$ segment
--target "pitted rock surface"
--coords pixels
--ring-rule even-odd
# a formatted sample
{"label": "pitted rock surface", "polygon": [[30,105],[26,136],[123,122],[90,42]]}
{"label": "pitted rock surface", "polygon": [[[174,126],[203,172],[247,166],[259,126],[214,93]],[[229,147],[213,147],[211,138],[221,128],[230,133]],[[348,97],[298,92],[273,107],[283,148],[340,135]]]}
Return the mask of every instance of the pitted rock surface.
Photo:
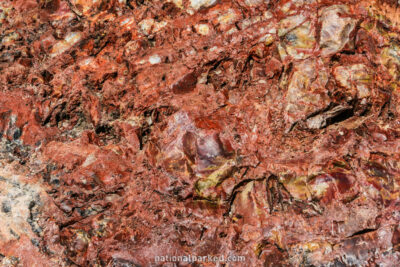
{"label": "pitted rock surface", "polygon": [[[358,1],[346,0],[237,0],[154,0],[19,0],[0,2],[0,266],[367,266],[400,266],[400,3],[394,0]],[[156,262],[157,256],[244,256],[244,262]]]}

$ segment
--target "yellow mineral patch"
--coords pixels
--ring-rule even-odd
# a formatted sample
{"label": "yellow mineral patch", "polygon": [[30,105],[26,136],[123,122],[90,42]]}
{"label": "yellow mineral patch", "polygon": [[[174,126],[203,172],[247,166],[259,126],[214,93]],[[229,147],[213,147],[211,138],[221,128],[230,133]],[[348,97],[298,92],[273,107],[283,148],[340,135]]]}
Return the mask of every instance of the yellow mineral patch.
{"label": "yellow mineral patch", "polygon": [[228,25],[234,23],[237,18],[237,17],[236,13],[232,10],[230,8],[230,10],[222,15],[221,14],[218,18],[218,22],[223,25]]}
{"label": "yellow mineral patch", "polygon": [[227,161],[220,167],[208,176],[207,178],[199,180],[196,185],[196,189],[200,192],[204,190],[217,185],[230,174],[233,169],[235,165],[235,161],[231,159]]}
{"label": "yellow mineral patch", "polygon": [[310,200],[311,198],[311,194],[309,188],[307,184],[307,177],[305,176],[300,176],[285,183],[285,186],[292,196],[298,199],[305,200]]}
{"label": "yellow mineral patch", "polygon": [[283,36],[287,33],[295,28],[305,21],[306,17],[302,15],[295,15],[281,20],[279,23],[279,27],[278,34],[279,36]]}
{"label": "yellow mineral patch", "polygon": [[206,24],[199,24],[195,26],[197,32],[202,35],[208,35],[210,31],[209,26]]}
{"label": "yellow mineral patch", "polygon": [[169,0],[172,2],[179,8],[182,9],[183,7],[183,0],[171,0],[173,1]]}

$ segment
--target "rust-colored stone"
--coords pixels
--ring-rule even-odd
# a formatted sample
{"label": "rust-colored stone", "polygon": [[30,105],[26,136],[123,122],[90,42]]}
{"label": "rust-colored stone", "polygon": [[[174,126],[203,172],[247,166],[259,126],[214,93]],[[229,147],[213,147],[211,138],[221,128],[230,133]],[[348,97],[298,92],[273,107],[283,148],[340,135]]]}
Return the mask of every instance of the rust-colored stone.
{"label": "rust-colored stone", "polygon": [[[166,1],[94,0],[20,0],[0,2],[0,266],[376,266],[400,266],[400,17],[398,0],[359,1],[305,0],[266,1],[258,0],[219,1],[213,0],[170,0]],[[240,257],[237,262],[172,262],[159,257],[190,256]]]}

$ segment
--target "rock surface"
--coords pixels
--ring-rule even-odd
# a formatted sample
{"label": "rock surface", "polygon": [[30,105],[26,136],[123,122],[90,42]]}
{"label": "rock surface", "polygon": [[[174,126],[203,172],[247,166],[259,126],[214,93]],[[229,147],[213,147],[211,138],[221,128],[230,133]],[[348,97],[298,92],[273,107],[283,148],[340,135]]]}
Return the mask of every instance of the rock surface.
{"label": "rock surface", "polygon": [[[281,1],[255,0],[224,1],[210,0],[133,1],[129,0],[91,1],[71,0],[19,0],[0,2],[0,266],[343,266],[400,266],[400,6],[395,0],[360,1],[302,0]],[[236,262],[175,262],[159,260],[161,256],[189,256],[239,257]]]}

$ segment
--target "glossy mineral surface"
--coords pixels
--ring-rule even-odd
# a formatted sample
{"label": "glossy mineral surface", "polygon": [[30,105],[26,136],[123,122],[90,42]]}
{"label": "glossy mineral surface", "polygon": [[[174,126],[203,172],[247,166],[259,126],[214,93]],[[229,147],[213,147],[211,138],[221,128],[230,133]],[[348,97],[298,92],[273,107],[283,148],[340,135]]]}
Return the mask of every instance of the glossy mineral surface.
{"label": "glossy mineral surface", "polygon": [[[400,3],[396,0],[359,1],[321,0],[243,0],[233,1],[211,0],[172,0],[168,1],[130,0],[8,0],[0,2],[0,266],[44,267],[67,266],[400,266]],[[187,263],[155,262],[155,256],[189,255],[244,256],[245,262],[223,263]]]}

